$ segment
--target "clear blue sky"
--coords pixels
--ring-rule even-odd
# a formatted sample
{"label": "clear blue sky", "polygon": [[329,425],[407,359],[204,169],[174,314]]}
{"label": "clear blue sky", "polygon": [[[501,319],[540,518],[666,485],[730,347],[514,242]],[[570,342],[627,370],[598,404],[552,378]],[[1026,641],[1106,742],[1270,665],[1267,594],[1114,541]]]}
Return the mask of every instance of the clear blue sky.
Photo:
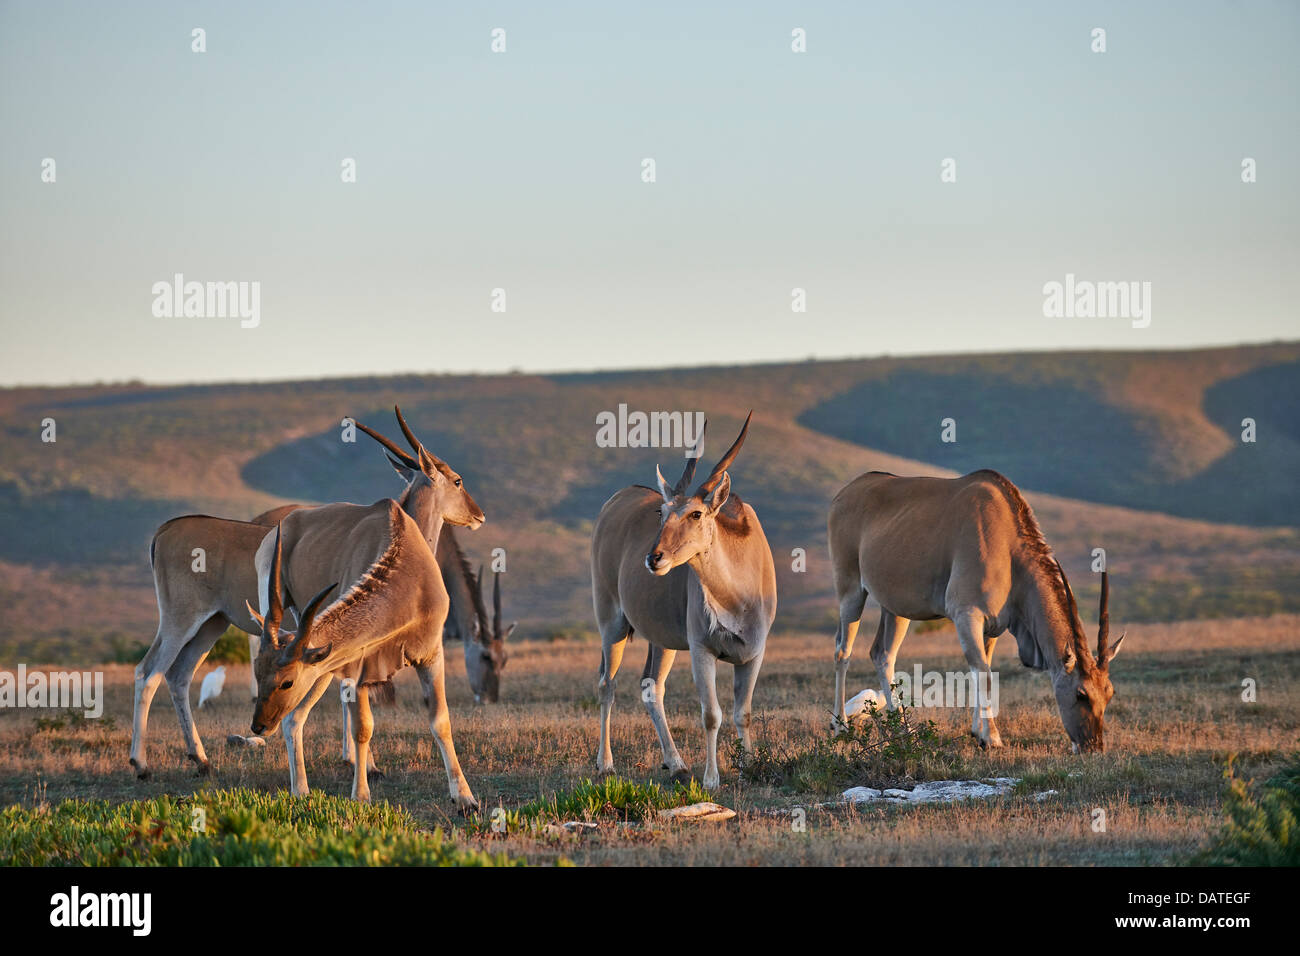
{"label": "clear blue sky", "polygon": [[[1135,3],[845,3],[809,3],[12,3],[0,5],[0,384],[139,379],[168,382],[445,370],[559,370],[994,349],[1159,348],[1297,337],[1297,264],[1300,260],[1300,4],[1292,2]],[[1084,279],[1152,282],[1152,326],[1138,330],[1122,319],[1044,319],[1042,286],[1069,273]],[[261,326],[243,330],[233,318],[154,318],[151,287],[180,271],[190,280],[261,282]],[[807,289],[808,313],[790,313],[790,289]],[[808,53],[790,52],[792,28],[807,29]],[[358,183],[340,182],[342,158],[357,159]],[[490,52],[491,28],[506,28],[508,52]],[[1107,53],[1090,52],[1092,27],[1107,29]],[[489,311],[492,288],[506,288],[508,312]],[[641,158],[656,159],[658,182],[640,182]],[[1245,156],[1258,160],[1258,183],[1239,180]],[[957,159],[957,183],[939,182],[943,158]],[[191,28],[206,29],[207,53],[191,53]],[[56,159],[57,183],[41,183],[43,158]]]}

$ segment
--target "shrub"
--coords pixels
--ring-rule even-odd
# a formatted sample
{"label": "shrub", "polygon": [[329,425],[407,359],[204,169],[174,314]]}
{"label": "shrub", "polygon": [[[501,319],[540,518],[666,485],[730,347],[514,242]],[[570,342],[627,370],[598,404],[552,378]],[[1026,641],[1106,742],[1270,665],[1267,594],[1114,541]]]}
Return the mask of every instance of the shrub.
{"label": "shrub", "polygon": [[1256,788],[1235,776],[1231,759],[1224,774],[1228,784],[1224,802],[1226,817],[1223,827],[1210,847],[1197,856],[1194,862],[1205,865],[1228,866],[1300,866],[1300,753],[1279,771]]}
{"label": "shrub", "polygon": [[250,654],[247,633],[231,624],[214,645],[208,656],[208,661],[215,663],[227,664],[250,663]]}
{"label": "shrub", "polygon": [[853,784],[882,788],[893,787],[908,779],[921,779],[951,770],[959,764],[954,740],[941,735],[933,721],[916,721],[909,707],[901,706],[892,711],[872,707],[853,719],[848,728],[831,737],[815,739],[806,747],[787,748],[773,743],[767,727],[768,717],[759,717],[752,753],[745,754],[738,739],[728,744],[732,763],[740,768],[741,780],[818,792],[831,792]]}

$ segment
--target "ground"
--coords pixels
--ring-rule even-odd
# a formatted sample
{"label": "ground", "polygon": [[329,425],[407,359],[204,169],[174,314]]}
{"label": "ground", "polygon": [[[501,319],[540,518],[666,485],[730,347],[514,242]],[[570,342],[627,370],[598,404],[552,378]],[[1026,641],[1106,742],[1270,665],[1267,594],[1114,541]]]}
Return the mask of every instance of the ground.
{"label": "ground", "polygon": [[[644,828],[607,825],[581,836],[498,835],[455,816],[412,673],[400,676],[397,704],[377,712],[375,741],[385,778],[371,782],[374,800],[401,804],[422,824],[453,829],[459,842],[544,863],[560,857],[587,864],[883,864],[1176,865],[1201,848],[1219,825],[1225,762],[1232,753],[1243,776],[1265,775],[1298,747],[1300,715],[1300,615],[1134,626],[1111,672],[1117,693],[1107,712],[1105,755],[1072,756],[1044,675],[1021,668],[1009,636],[999,644],[1002,750],[985,753],[967,736],[969,710],[918,709],[915,716],[938,723],[962,777],[1022,776],[1026,783],[1010,798],[959,806],[808,810],[806,828],[796,828],[794,809],[833,799],[841,788],[823,781],[777,787],[741,781],[727,759],[714,799],[740,812],[733,823]],[[107,706],[102,721],[51,720],[51,712],[0,709],[0,806],[93,797],[125,801],[216,786],[274,791],[288,784],[284,748],[278,737],[254,752],[226,746],[228,732],[248,733],[247,669],[229,665],[224,694],[197,719],[214,768],[211,778],[199,780],[186,762],[169,696],[161,690],[152,709],[149,742],[153,780],[138,781],[128,766],[131,720],[131,667],[105,667]],[[459,644],[448,648],[453,731],[463,768],[484,807],[514,808],[594,778],[598,707],[594,690],[599,645],[570,639],[513,646],[500,705],[475,706],[465,682]],[[828,729],[833,678],[830,634],[773,634],[754,700],[767,744],[789,750],[807,747]],[[612,734],[617,772],[631,780],[664,782],[658,746],[636,690],[646,644],[634,640],[620,676]],[[307,730],[308,776],[313,787],[346,796],[352,779],[340,760],[340,708],[333,693],[318,707]],[[697,775],[703,772],[702,732],[688,662],[681,660],[668,682],[668,715],[677,744]],[[951,626],[908,636],[898,666],[960,671],[963,661]],[[876,685],[868,653],[874,623],[866,621],[849,676],[852,691]],[[718,683],[724,714],[730,716],[730,668],[722,666]],[[1257,701],[1243,702],[1243,681],[1254,681]],[[1049,788],[1059,793],[1038,803],[1033,795]],[[1105,832],[1096,830],[1097,808],[1105,811]]]}

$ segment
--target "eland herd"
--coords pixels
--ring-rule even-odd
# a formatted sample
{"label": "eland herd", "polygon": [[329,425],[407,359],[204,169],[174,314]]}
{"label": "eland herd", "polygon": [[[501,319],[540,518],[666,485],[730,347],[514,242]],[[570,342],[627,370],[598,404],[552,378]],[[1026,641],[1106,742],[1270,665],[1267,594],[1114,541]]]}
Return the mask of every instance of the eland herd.
{"label": "eland herd", "polygon": [[[343,757],[353,766],[353,799],[369,800],[368,775],[378,773],[371,744],[373,695],[391,696],[393,675],[410,664],[420,680],[452,800],[462,812],[478,806],[455,753],[444,681],[443,636],[462,640],[468,680],[476,702],[497,702],[512,624],[503,628],[500,572],[494,572],[492,618],[484,605],[482,567],[475,573],[452,528],[478,529],[486,519],[457,472],[425,447],[394,408],[408,449],[357,421],[356,426],[377,442],[405,485],[400,497],[370,504],[285,505],[245,522],[196,514],[171,519],[158,529],[149,548],[160,618],[157,635],[135,673],[131,764],[142,780],[150,775],[144,742],[152,697],[165,679],[190,759],[204,775],[210,767],[190,709],[189,691],[198,668],[230,625],[250,634],[254,737],[231,734],[230,742],[262,744],[261,736],[278,724],[287,747],[290,792],[308,793],[302,733],[310,711],[338,678],[344,721]],[[838,609],[832,729],[846,728],[845,695],[849,661],[868,595],[880,605],[879,625],[870,652],[888,708],[897,707],[893,669],[910,621],[949,618],[954,624],[976,689],[970,731],[984,748],[1002,746],[988,690],[994,644],[1010,630],[1024,665],[1048,672],[1066,734],[1076,752],[1103,750],[1103,713],[1114,692],[1107,671],[1124,638],[1109,644],[1107,575],[1102,573],[1097,650],[1093,655],[1069,584],[1019,489],[996,471],[979,471],[954,479],[863,473],[834,496],[828,516],[828,546]],[[705,734],[704,787],[718,787],[717,737],[723,720],[715,689],[717,661],[733,665],[733,721],[743,754],[751,751],[751,702],[778,604],[774,559],[755,510],[733,490],[730,471],[748,434],[752,412],[734,442],[698,487],[690,490],[704,440],[702,431],[674,485],[658,471],[656,487],[634,485],[615,492],[599,510],[591,542],[592,597],[601,643],[597,769],[613,772],[610,725],[616,679],[628,640],[639,633],[648,646],[640,693],[661,744],[664,769],[679,779],[691,775],[674,742],[664,712],[665,682],[679,651],[688,651]]]}

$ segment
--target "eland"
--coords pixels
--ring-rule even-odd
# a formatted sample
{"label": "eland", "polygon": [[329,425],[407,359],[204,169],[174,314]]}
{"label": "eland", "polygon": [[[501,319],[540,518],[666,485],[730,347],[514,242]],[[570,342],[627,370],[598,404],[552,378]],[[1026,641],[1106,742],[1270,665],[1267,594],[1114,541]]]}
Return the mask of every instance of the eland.
{"label": "eland", "polygon": [[[408,484],[399,500],[383,499],[369,506],[341,503],[290,512],[262,541],[256,553],[260,618],[262,639],[256,664],[259,691],[252,728],[257,735],[278,721],[289,751],[290,789],[295,795],[308,793],[302,739],[303,726],[311,710],[335,678],[356,680],[357,693],[348,706],[356,756],[353,794],[357,800],[369,799],[366,767],[373,724],[369,701],[370,688],[384,684],[406,664],[414,665],[429,703],[431,727],[442,756],[452,798],[462,810],[478,806],[456,758],[444,683],[443,629],[449,610],[448,594],[434,554],[444,523],[477,529],[485,517],[466,489],[459,474],[427,450],[411,432],[398,410],[398,421],[416,454],[410,455],[388,439],[357,422],[357,426],[383,445]],[[320,614],[310,628],[329,637],[325,646],[308,649],[307,640],[267,640],[270,629],[279,633],[284,605],[297,604],[303,595],[320,593],[336,584],[344,593]]]}
{"label": "eland", "polygon": [[828,516],[828,543],[839,612],[835,654],[835,728],[845,726],[845,685],[850,657],[868,594],[880,603],[880,620],[871,653],[888,707],[896,707],[892,686],[896,659],[911,620],[952,619],[976,689],[971,732],[985,748],[1002,746],[990,697],[992,656],[997,637],[1008,630],[1015,636],[1023,665],[1048,672],[1064,727],[1075,751],[1103,751],[1103,713],[1114,692],[1108,671],[1124,637],[1109,645],[1108,576],[1102,573],[1097,652],[1093,655],[1063,568],[1053,555],[1025,498],[1013,483],[995,471],[983,470],[959,478],[901,477],[874,471],[852,480],[833,499]]}
{"label": "eland", "polygon": [[638,633],[651,644],[641,695],[660,740],[665,768],[678,777],[690,775],[673,741],[663,709],[665,683],[677,652],[688,649],[701,708],[706,746],[704,787],[718,787],[717,740],[722,715],[716,695],[716,663],[720,660],[734,665],[734,723],[746,753],[751,749],[751,701],[777,604],[773,556],[754,509],[733,493],[729,469],[745,440],[752,411],[734,443],[695,492],[687,492],[701,451],[698,442],[679,481],[671,487],[657,468],[658,490],[638,485],[618,491],[603,505],[595,525],[592,544],[593,605],[603,645],[598,684],[601,708],[598,770],[606,774],[614,770],[610,741],[610,723],[616,678],[628,639]]}

